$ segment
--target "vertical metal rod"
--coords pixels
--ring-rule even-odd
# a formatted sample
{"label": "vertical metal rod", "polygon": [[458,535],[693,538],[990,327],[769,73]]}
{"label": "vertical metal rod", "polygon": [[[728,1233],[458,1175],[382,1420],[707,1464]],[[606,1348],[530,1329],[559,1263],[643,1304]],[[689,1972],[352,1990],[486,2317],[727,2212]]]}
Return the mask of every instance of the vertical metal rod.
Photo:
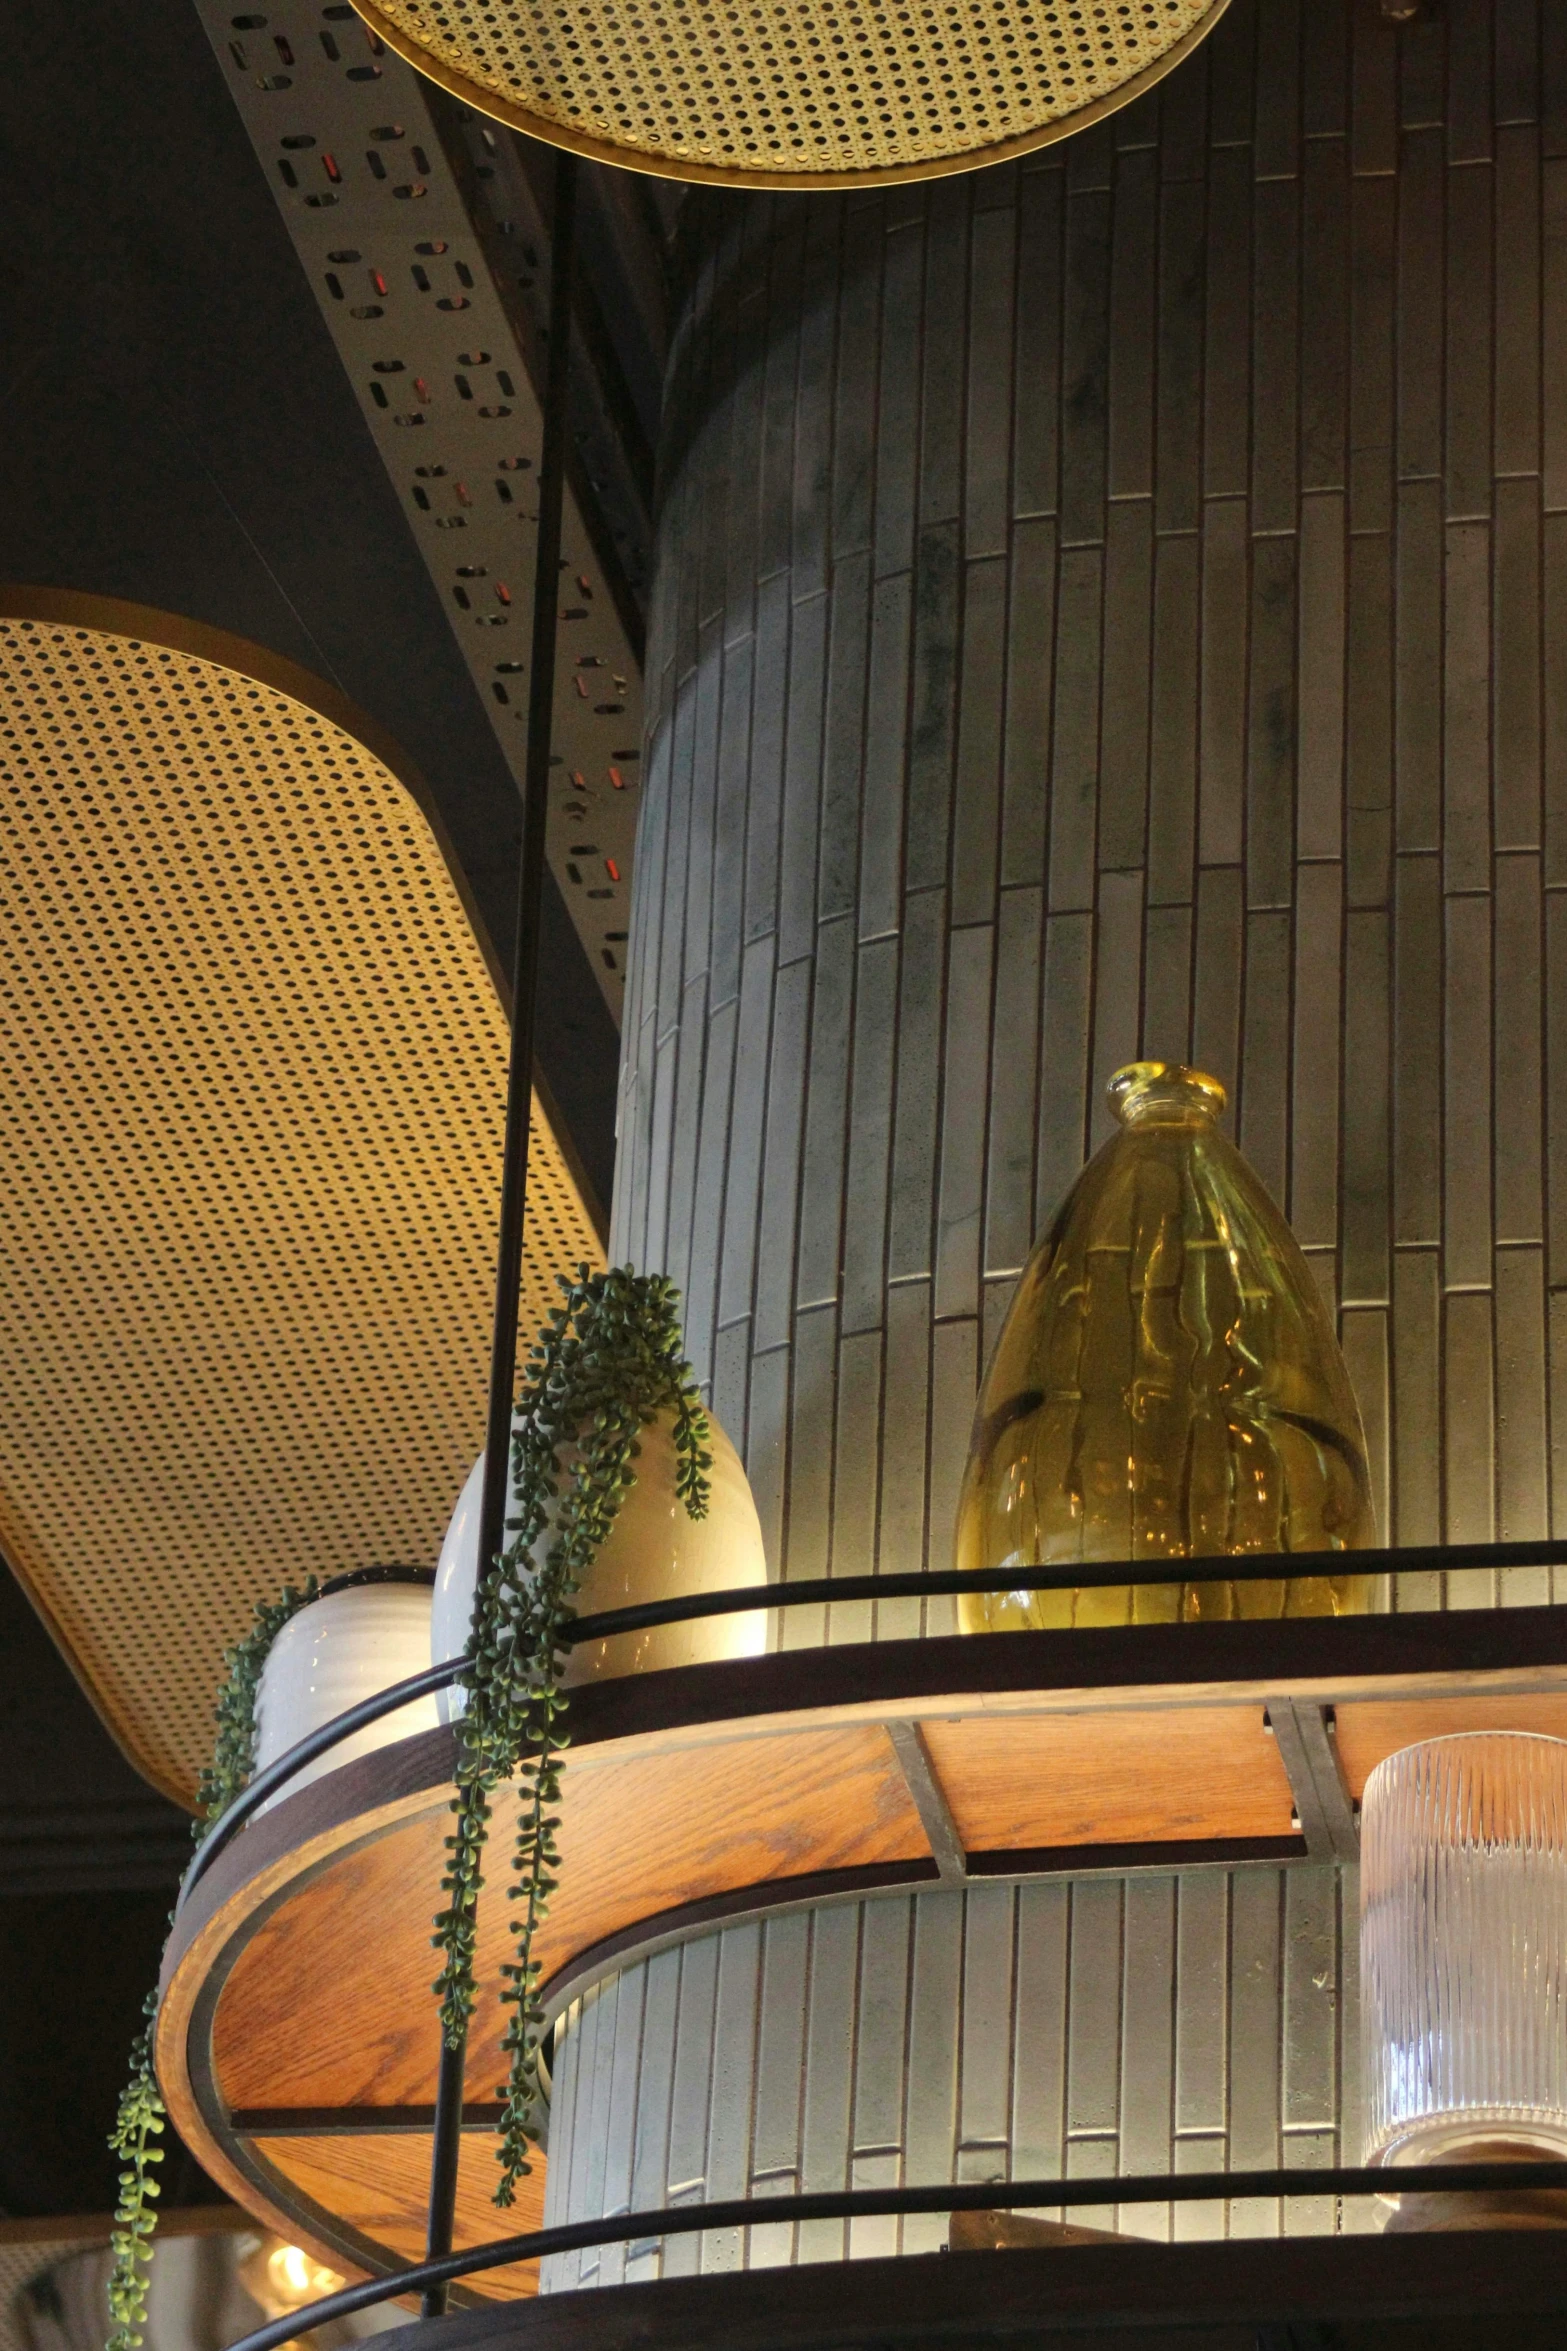
{"label": "vertical metal rod", "polygon": [[[563,489],[567,448],[569,367],[578,167],[573,155],[556,151],[549,318],[541,450],[526,761],[513,966],[512,1017],[485,1460],[479,1524],[479,1559],[488,1562],[502,1549],[508,1478],[529,1147],[539,936],[553,723]],[[451,2251],[461,2135],[466,2046],[450,2049],[443,2040],[434,2119],[426,2258],[438,2259]],[[441,2283],[423,2296],[424,2317],[444,2315],[448,2289]]]}

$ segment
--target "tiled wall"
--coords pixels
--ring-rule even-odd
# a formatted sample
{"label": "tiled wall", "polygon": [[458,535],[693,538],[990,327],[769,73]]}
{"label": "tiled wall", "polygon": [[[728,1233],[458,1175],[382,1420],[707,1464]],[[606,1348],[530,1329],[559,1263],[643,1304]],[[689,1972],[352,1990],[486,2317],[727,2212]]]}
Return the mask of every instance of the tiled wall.
{"label": "tiled wall", "polygon": [[[914,2183],[1313,2166],[1360,2160],[1353,1933],[1340,1937],[1336,1873],[1303,1867],[974,1888],[878,1898],[705,1935],[611,1977],[572,2012],[562,2042],[549,2132],[549,2221],[747,2195]],[[1278,2201],[1085,2209],[1073,2217],[1153,2237],[1257,2234],[1371,2226],[1369,2209],[1302,2197],[1281,2213]],[[751,2265],[932,2249],[946,2240],[945,2215],[761,2229],[752,2232]],[[545,2282],[555,2289],[742,2265],[740,2234],[718,2232],[556,2259]]]}
{"label": "tiled wall", "polygon": [[[1091,133],[980,177],[858,197],[696,200],[706,237],[674,380],[648,693],[651,731],[627,1032],[614,1248],[684,1283],[692,1352],[748,1462],[779,1569],[801,1575],[944,1559],[981,1353],[1031,1240],[1104,1127],[1103,1080],[1135,1054],[1192,1055],[1232,1087],[1236,1133],[1337,1296],[1388,1535],[1404,1542],[1549,1532],[1567,1399],[1567,1112],[1547,1118],[1546,1066],[1566,1063],[1567,863],[1567,15],[1536,0],[1451,0],[1400,35],[1356,0],[1236,0],[1209,43],[1159,90]],[[1545,1573],[1516,1572],[1507,1599],[1548,1597]],[[1493,1599],[1491,1578],[1466,1576],[1454,1599]]]}
{"label": "tiled wall", "polygon": [[[1566,1518],[1567,1317],[1567,10],[1543,0],[1449,0],[1400,34],[1358,0],[1236,0],[1211,40],[1162,88],[1092,133],[981,177],[845,198],[693,199],[693,270],[667,431],[613,1248],[686,1286],[691,1352],[748,1464],[780,1575],[944,1564],[981,1358],[1031,1241],[1105,1128],[1104,1080],[1136,1054],[1196,1058],[1231,1087],[1237,1134],[1336,1297],[1388,1536],[1406,1543],[1547,1532]],[[1253,1871],[903,1897],[703,1938],[610,1982],[566,2033],[551,2155],[552,2209],[961,2170],[1359,2155],[1331,1885],[1314,1872]],[[1403,1606],[1551,1598],[1548,1573],[1404,1578]],[[832,1638],[918,1630],[916,1607],[834,1611]]]}

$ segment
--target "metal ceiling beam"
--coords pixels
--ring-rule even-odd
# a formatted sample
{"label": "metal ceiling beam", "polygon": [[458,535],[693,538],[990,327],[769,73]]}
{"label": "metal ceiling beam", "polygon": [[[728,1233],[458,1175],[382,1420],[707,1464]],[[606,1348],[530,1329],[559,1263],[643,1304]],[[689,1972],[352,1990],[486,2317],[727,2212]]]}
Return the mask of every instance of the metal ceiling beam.
{"label": "metal ceiling beam", "polygon": [[[541,410],[515,306],[498,289],[485,241],[471,219],[420,78],[381,44],[343,0],[251,7],[195,0],[233,96],[521,793],[526,747],[527,677]],[[612,1013],[620,1018],[641,740],[641,684],[621,581],[612,586],[577,497],[568,489],[563,539],[554,764],[546,853]]]}

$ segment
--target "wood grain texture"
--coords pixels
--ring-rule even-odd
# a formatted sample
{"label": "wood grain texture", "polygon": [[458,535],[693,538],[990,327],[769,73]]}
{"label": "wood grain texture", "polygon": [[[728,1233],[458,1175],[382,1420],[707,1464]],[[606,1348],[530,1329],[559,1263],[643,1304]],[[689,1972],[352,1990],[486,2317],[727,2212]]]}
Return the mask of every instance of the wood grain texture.
{"label": "wood grain texture", "polygon": [[1291,1793],[1276,1748],[1264,1731],[1259,1706],[1231,1706],[925,1724],[931,1757],[967,1851],[1290,1835]]}
{"label": "wood grain texture", "polygon": [[[299,2195],[339,2217],[345,2224],[408,2263],[424,2258],[431,2147],[428,2135],[414,2134],[394,2139],[367,2137],[268,2139],[263,2150],[266,2161]],[[455,2251],[541,2227],[545,2189],[545,2158],[537,2156],[534,2170],[518,2184],[516,2204],[501,2212],[490,2201],[496,2170],[493,2142],[481,2134],[465,2134],[461,2147],[453,2236]],[[499,2268],[474,2280],[470,2290],[486,2298],[515,2299],[538,2291],[537,2262]]]}
{"label": "wood grain texture", "polygon": [[1338,1747],[1351,1792],[1358,1797],[1375,1765],[1399,1749],[1423,1740],[1478,1731],[1521,1731],[1567,1740],[1567,1694],[1448,1695],[1437,1698],[1341,1703],[1336,1707]]}

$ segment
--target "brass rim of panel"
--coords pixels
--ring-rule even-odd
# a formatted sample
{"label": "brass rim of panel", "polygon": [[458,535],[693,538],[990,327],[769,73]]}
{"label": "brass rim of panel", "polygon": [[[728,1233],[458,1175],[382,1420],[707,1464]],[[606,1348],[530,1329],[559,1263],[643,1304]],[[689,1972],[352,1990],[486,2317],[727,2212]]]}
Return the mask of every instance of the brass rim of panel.
{"label": "brass rim of panel", "polygon": [[[106,1726],[144,1777],[186,1804],[209,1747],[221,1649],[286,1579],[394,1558],[431,1557],[483,1426],[507,1027],[494,961],[423,779],[390,738],[336,689],[271,651],[182,617],[88,594],[5,585],[0,594],[8,689],[1,715],[8,816],[0,874],[8,905],[0,972],[12,1010],[2,1057],[13,1130],[0,1300],[12,1380],[0,1525],[5,1557]],[[547,1312],[557,1269],[602,1257],[596,1214],[547,1097],[535,1092],[535,1198],[523,1309]]]}
{"label": "brass rim of panel", "polygon": [[825,193],[856,188],[899,185],[975,172],[1025,156],[1084,131],[1131,104],[1177,68],[1211,35],[1230,0],[1211,0],[1206,14],[1161,56],[1097,100],[1017,136],[969,151],[876,168],[810,171],[718,166],[674,157],[598,138],[512,103],[484,84],[431,54],[370,0],[353,0],[356,12],[387,47],[425,77],[476,111],[538,141],[609,166],[689,184]]}

